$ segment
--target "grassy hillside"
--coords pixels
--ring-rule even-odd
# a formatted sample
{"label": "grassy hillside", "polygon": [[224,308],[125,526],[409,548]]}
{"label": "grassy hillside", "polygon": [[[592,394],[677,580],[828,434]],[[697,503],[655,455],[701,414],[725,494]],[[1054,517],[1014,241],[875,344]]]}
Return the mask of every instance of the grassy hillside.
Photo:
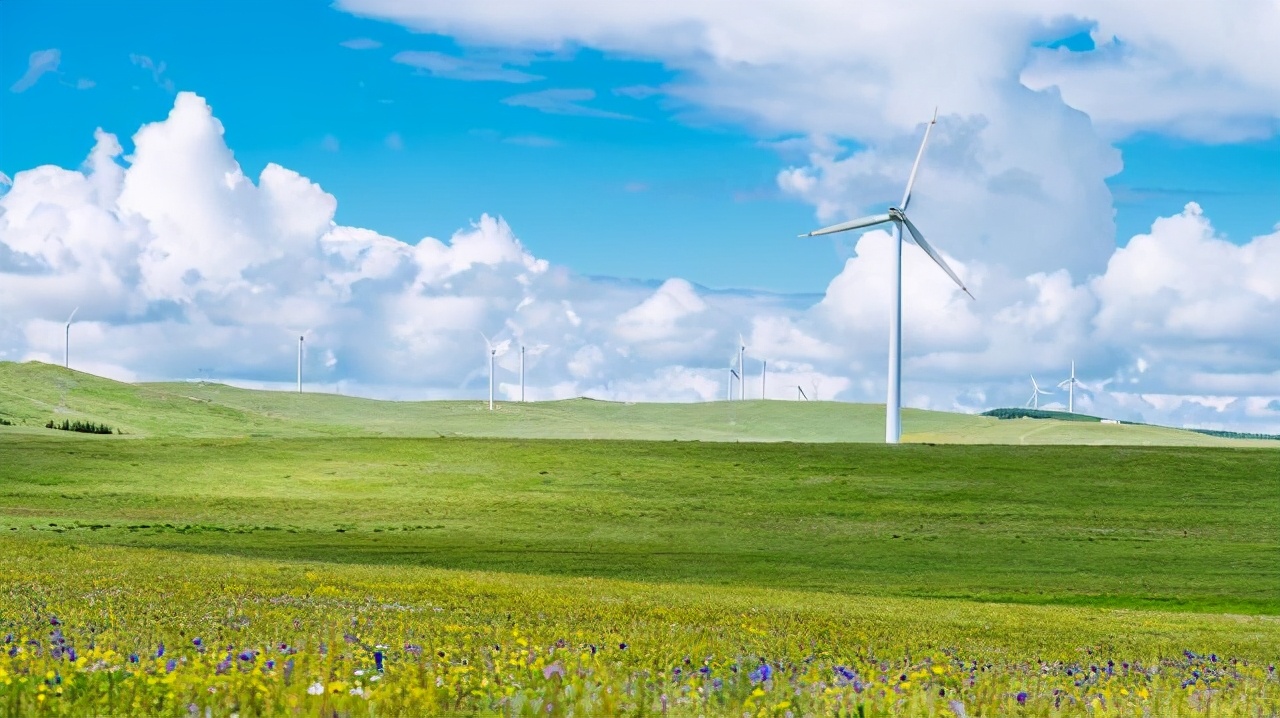
{"label": "grassy hillside", "polygon": [[[126,384],[39,363],[0,363],[0,415],[21,425],[0,428],[0,434],[29,433],[49,420],[78,419],[108,424],[133,436],[247,436],[270,437],[343,436],[564,438],[732,441],[879,442],[883,439],[883,406],[829,402],[752,401],[687,404],[626,404],[583,399],[522,404],[501,402],[493,413],[480,401],[386,402],[327,394],[253,391],[206,383]],[[903,413],[904,441],[943,443],[1057,444],[1103,444],[1280,447],[1277,442],[1239,440],[1159,427],[1044,420],[1000,420],[990,417],[907,409]]]}
{"label": "grassy hillside", "polygon": [[1280,451],[1185,448],[922,446],[444,439],[240,439],[66,440],[12,436],[0,443],[0,535],[57,538],[81,546],[108,544],[290,560],[403,565],[815,590],[872,595],[951,597],[1003,601],[1280,613]]}

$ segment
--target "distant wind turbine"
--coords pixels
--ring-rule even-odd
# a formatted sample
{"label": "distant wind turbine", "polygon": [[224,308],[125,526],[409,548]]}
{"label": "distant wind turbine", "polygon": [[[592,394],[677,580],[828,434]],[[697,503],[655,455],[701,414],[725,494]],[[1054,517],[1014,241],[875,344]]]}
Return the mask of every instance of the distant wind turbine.
{"label": "distant wind turbine", "polygon": [[901,436],[901,337],[902,287],[902,234],[904,226],[914,241],[967,295],[974,298],[962,281],[925,239],[906,214],[913,187],[931,128],[937,121],[937,110],[928,124],[907,184],[900,207],[890,207],[887,213],[870,216],[834,225],[799,236],[809,237],[872,227],[891,222],[894,245],[891,281],[892,290],[889,343],[888,386],[886,408],[886,443],[898,444]]}
{"label": "distant wind turbine", "polygon": [[494,369],[496,354],[496,347],[487,336],[482,333],[480,335],[484,338],[489,355],[489,363],[488,367],[489,373],[489,410],[493,412],[494,406]]}
{"label": "distant wind turbine", "polygon": [[730,366],[729,371],[727,398],[728,402],[733,400],[733,388],[735,379],[740,379],[740,374]]}
{"label": "distant wind turbine", "polygon": [[804,393],[802,387],[799,385],[794,386],[797,390],[797,401],[803,400],[807,401],[808,399],[807,395]]}
{"label": "distant wind turbine", "polygon": [[1041,389],[1033,375],[1030,378],[1033,386],[1033,393],[1025,406],[1038,410],[1038,399],[1041,394],[1050,395],[1052,392]]}
{"label": "distant wind turbine", "polygon": [[762,360],[761,367],[761,398],[762,400],[767,398],[766,389],[767,361]]}
{"label": "distant wind turbine", "polygon": [[521,403],[525,403],[525,346],[522,344],[520,348],[520,399]]}
{"label": "distant wind turbine", "polygon": [[1074,359],[1071,363],[1071,373],[1069,378],[1056,385],[1060,388],[1068,388],[1069,399],[1068,408],[1069,413],[1074,413],[1073,403],[1074,393],[1074,386],[1079,383],[1076,377]]}
{"label": "distant wind turbine", "polygon": [[64,368],[69,368],[69,330],[75,315],[78,311],[78,305],[69,316],[65,325],[64,361]]}
{"label": "distant wind turbine", "polygon": [[298,341],[297,370],[297,391],[300,395],[302,392],[302,366],[304,346],[304,335],[300,335]]}
{"label": "distant wind turbine", "polygon": [[740,400],[745,400],[745,382],[744,361],[745,345],[741,334],[739,334],[738,369],[737,373],[739,378],[739,396]]}

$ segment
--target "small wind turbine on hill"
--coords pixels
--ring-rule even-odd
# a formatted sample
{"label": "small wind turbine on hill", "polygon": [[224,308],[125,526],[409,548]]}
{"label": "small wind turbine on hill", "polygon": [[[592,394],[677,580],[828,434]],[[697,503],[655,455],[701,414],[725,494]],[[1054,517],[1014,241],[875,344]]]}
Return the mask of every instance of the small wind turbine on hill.
{"label": "small wind turbine on hill", "polygon": [[496,354],[497,348],[485,334],[481,333],[481,335],[484,339],[489,356],[488,366],[489,392],[488,407],[491,412],[494,408],[494,373]]}
{"label": "small wind turbine on hill", "polygon": [[300,395],[302,392],[302,367],[304,347],[304,335],[299,335],[298,341],[297,364],[297,391]]}
{"label": "small wind turbine on hill", "polygon": [[1050,395],[1052,392],[1041,389],[1033,375],[1030,378],[1033,386],[1033,393],[1025,405],[1029,408],[1038,409],[1038,399],[1041,394]]}
{"label": "small wind turbine on hill", "polygon": [[744,361],[745,345],[741,334],[739,334],[738,368],[737,372],[739,383],[739,396],[740,400],[745,400],[745,382]]}
{"label": "small wind turbine on hill", "polygon": [[870,216],[834,225],[799,236],[810,237],[871,227],[887,223],[891,223],[894,246],[891,285],[889,352],[888,385],[886,408],[886,443],[898,444],[901,436],[901,320],[902,298],[902,235],[904,227],[918,246],[969,296],[974,298],[962,281],[925,239],[906,214],[913,187],[931,128],[937,121],[937,110],[928,125],[909,177],[900,207],[890,207],[887,213]]}
{"label": "small wind turbine on hill", "polygon": [[1074,397],[1074,387],[1078,383],[1075,371],[1075,363],[1073,359],[1071,363],[1071,373],[1069,378],[1056,385],[1060,388],[1067,388],[1069,397],[1068,410],[1069,413],[1074,413],[1073,401]]}
{"label": "small wind turbine on hill", "polygon": [[65,325],[64,361],[64,368],[69,368],[69,331],[74,317],[77,312],[79,307],[76,307],[69,316]]}
{"label": "small wind turbine on hill", "polygon": [[727,401],[733,401],[733,389],[735,380],[740,380],[740,376],[736,370],[731,367],[730,366],[729,371],[727,391]]}

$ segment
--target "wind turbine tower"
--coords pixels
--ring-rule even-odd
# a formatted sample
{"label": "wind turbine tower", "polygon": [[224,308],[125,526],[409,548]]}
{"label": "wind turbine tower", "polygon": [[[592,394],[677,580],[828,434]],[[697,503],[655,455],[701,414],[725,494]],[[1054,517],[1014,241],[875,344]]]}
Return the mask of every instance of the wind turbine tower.
{"label": "wind turbine tower", "polygon": [[761,373],[761,398],[762,400],[767,398],[766,390],[767,360],[762,360]]}
{"label": "wind turbine tower", "polygon": [[1060,389],[1064,387],[1068,389],[1069,399],[1068,409],[1069,413],[1074,413],[1073,403],[1074,393],[1074,386],[1078,383],[1075,371],[1075,363],[1073,359],[1071,363],[1071,373],[1069,378],[1061,382],[1057,385]]}
{"label": "wind turbine tower", "polygon": [[739,335],[738,369],[737,373],[739,380],[739,396],[740,400],[745,400],[745,383],[744,360],[745,346],[741,335]]}
{"label": "wind turbine tower", "polygon": [[69,368],[69,330],[75,315],[78,311],[78,307],[77,306],[69,316],[65,324],[64,347],[64,368]]}
{"label": "wind turbine tower", "polygon": [[891,274],[891,287],[888,378],[886,409],[886,443],[895,444],[901,441],[901,325],[902,299],[902,248],[904,228],[919,247],[969,296],[974,298],[961,280],[926,240],[907,216],[906,211],[929,134],[937,119],[937,111],[926,127],[924,137],[911,171],[900,207],[889,207],[887,213],[865,217],[820,229],[801,236],[810,237],[858,229],[863,229],[890,222],[893,245],[893,268]]}
{"label": "wind turbine tower", "polygon": [[494,374],[496,354],[496,349],[491,345],[488,346],[489,354],[489,392],[488,407],[490,411],[494,411]]}
{"label": "wind turbine tower", "polygon": [[525,403],[525,346],[521,344],[520,351],[520,399],[521,403]]}

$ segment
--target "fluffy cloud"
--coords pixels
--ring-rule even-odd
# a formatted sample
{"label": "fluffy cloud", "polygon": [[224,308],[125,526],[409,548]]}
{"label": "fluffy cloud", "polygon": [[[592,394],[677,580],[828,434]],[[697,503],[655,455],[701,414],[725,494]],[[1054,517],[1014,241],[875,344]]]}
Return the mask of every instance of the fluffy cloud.
{"label": "fluffy cloud", "polygon": [[[291,381],[298,334],[307,334],[307,383],[381,397],[481,397],[487,390],[487,357],[482,332],[500,345],[497,382],[501,396],[518,397],[519,346],[525,346],[530,399],[584,396],[613,399],[697,401],[722,398],[740,333],[748,347],[747,396],[759,396],[759,358],[769,359],[769,397],[793,399],[799,386],[811,398],[881,401],[884,391],[890,236],[868,231],[820,298],[703,289],[677,277],[661,283],[586,278],[536,257],[502,219],[486,216],[444,241],[428,237],[413,243],[334,223],[336,200],[311,180],[271,163],[255,179],[245,175],[223,140],[223,128],[202,98],[181,92],[168,118],[140,128],[127,161],[115,136],[101,131],[82,169],[45,166],[18,173],[0,201],[0,358],[60,360],[65,316],[78,305],[71,361],[77,367],[126,380],[211,377],[276,387]],[[1007,266],[949,254],[947,259],[979,297],[970,301],[917,247],[904,247],[904,395],[912,406],[967,410],[1022,403],[1031,371],[1048,385],[1076,358],[1084,383],[1078,407],[1125,418],[1280,431],[1280,344],[1270,329],[1280,318],[1280,231],[1238,247],[1218,238],[1198,207],[1191,205],[1110,254],[1099,274],[1087,278],[1062,269],[1019,274]]]}

